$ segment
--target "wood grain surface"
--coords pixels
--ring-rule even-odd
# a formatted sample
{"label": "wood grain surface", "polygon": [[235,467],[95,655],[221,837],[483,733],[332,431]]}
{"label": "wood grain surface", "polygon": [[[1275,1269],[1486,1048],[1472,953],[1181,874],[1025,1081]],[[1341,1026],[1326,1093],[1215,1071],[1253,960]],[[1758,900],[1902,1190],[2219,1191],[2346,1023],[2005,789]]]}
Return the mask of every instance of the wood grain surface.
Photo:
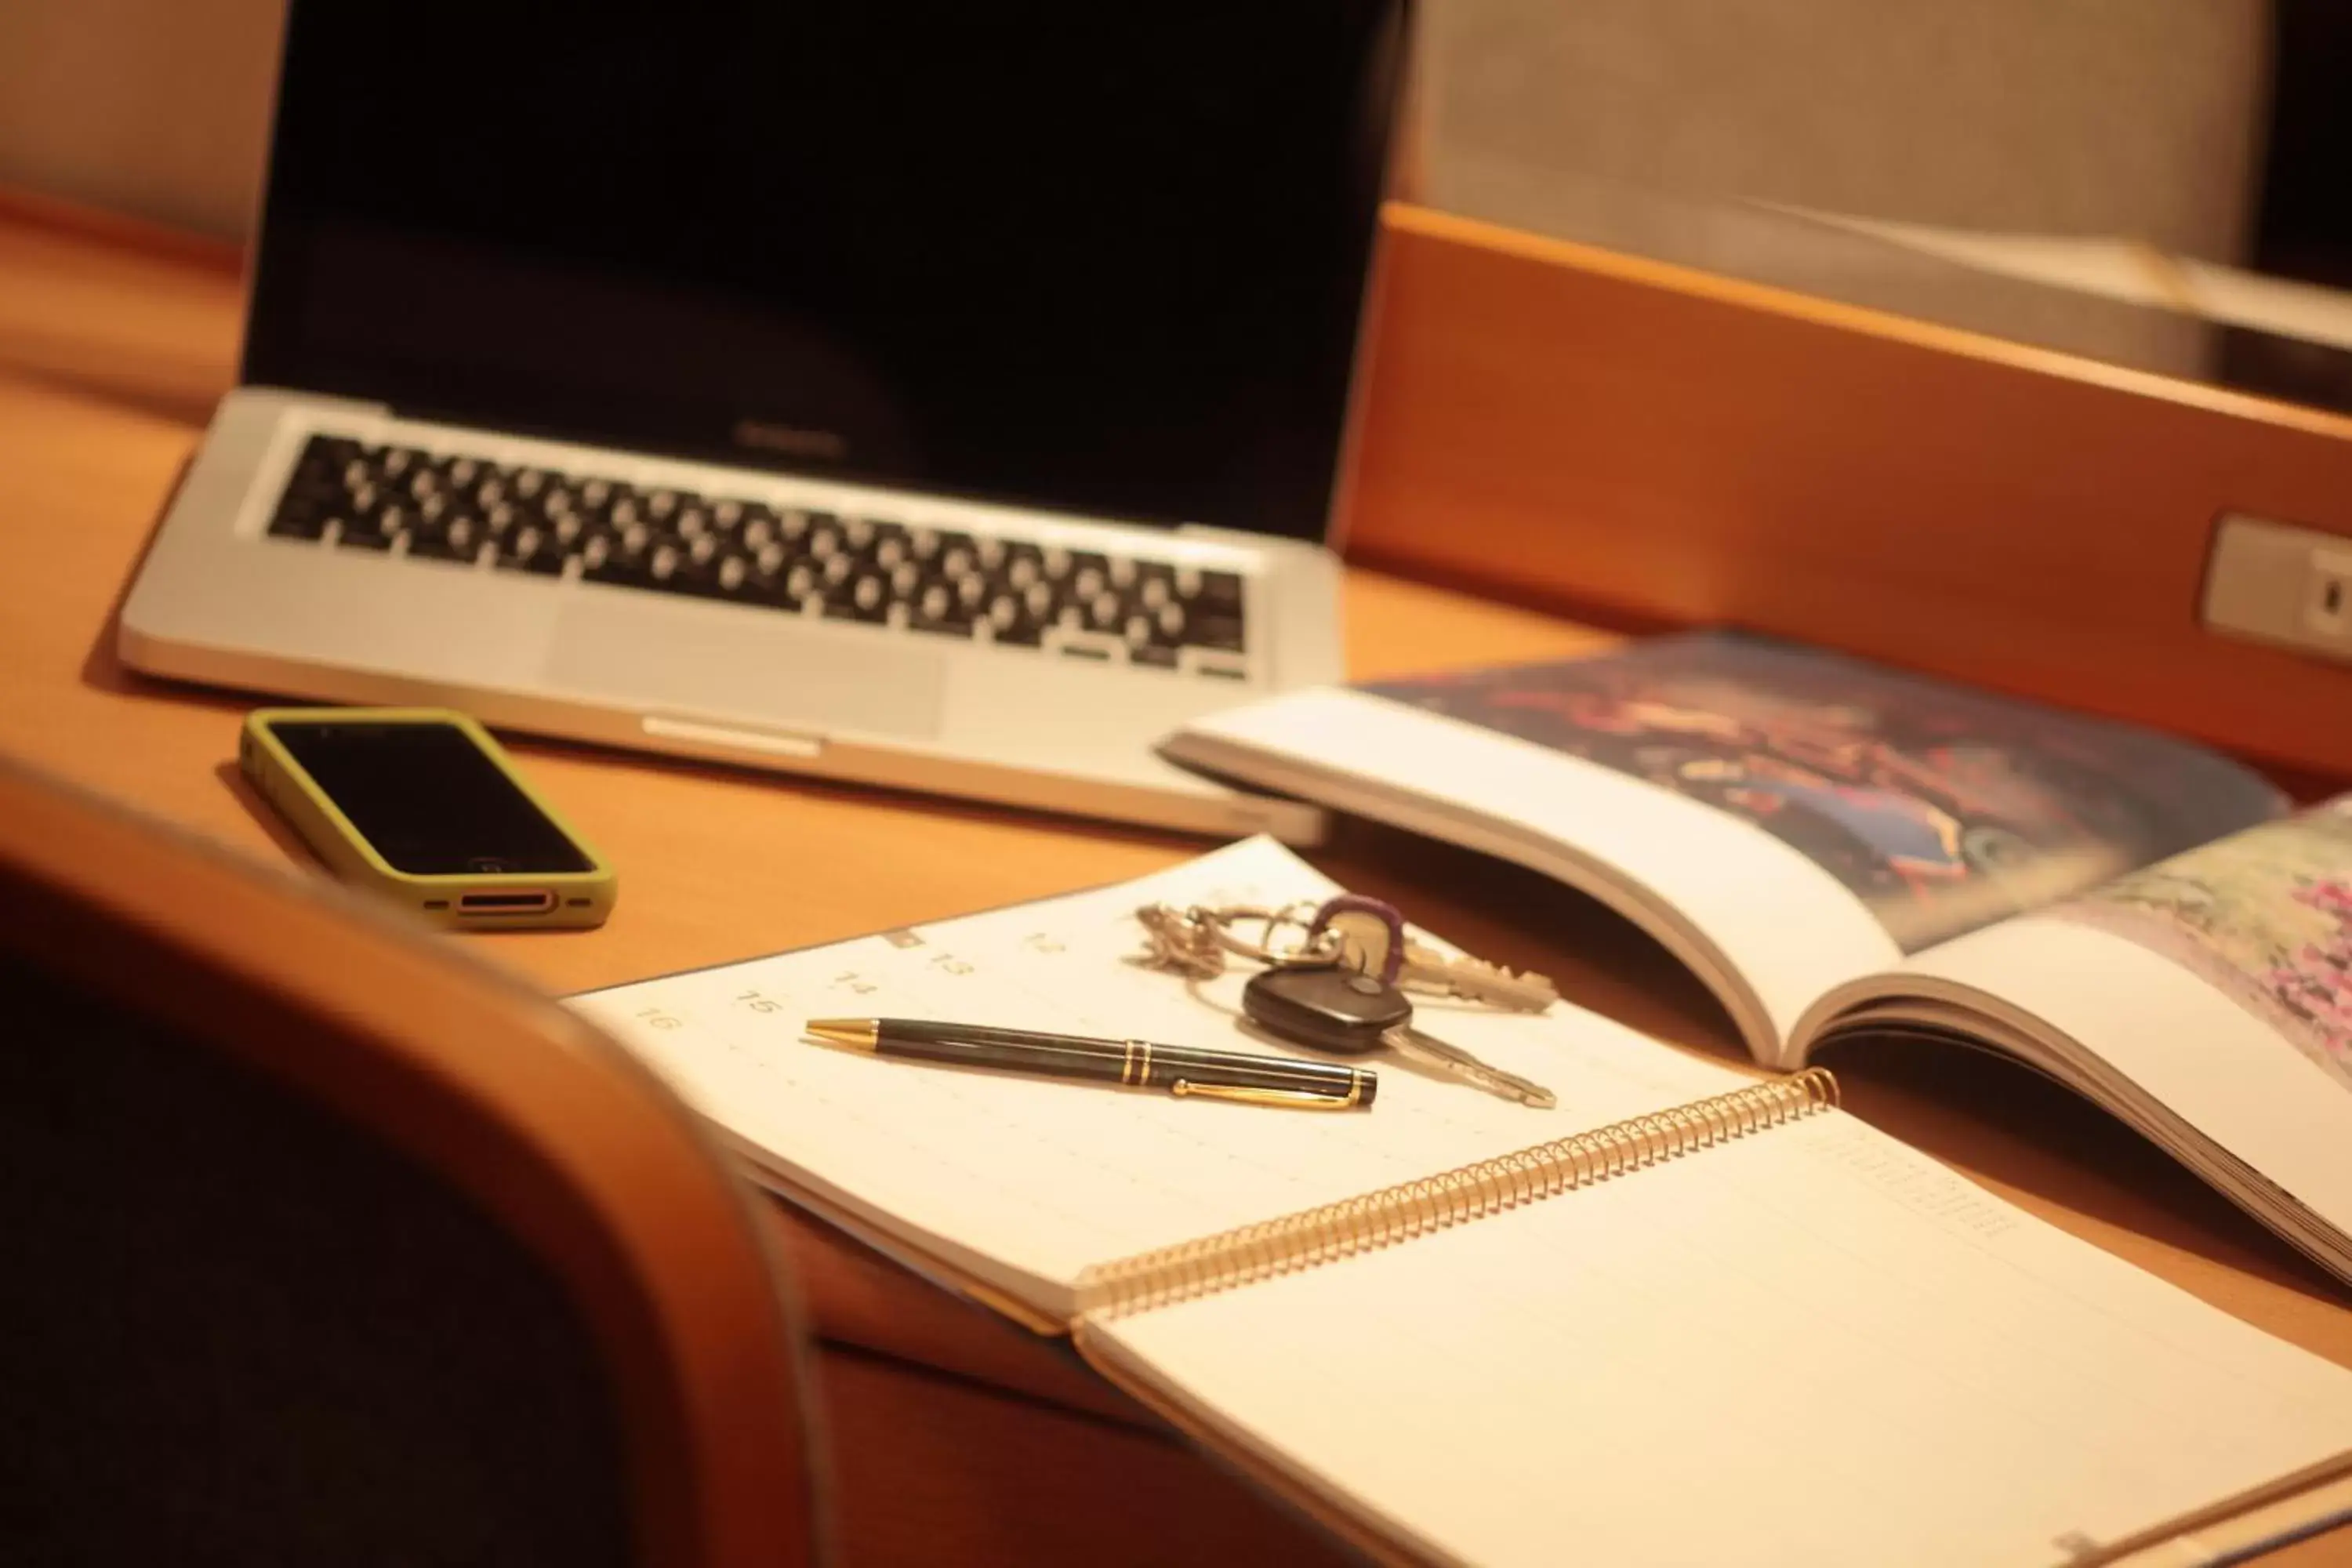
{"label": "wood grain surface", "polygon": [[[255,853],[299,864],[304,855],[241,785],[234,768],[236,725],[250,698],[158,684],[126,672],[110,653],[113,613],[178,470],[233,367],[240,289],[219,262],[0,215],[0,748]],[[930,799],[572,748],[518,743],[521,763],[622,870],[620,906],[602,931],[453,937],[547,989],[568,993],[1141,875],[1205,849],[1203,841]],[[938,1516],[879,1525],[853,1561],[916,1561],[965,1527],[1009,1531],[974,1560],[1099,1561],[1097,1523],[1067,1517],[1002,1461],[1033,1441],[1090,1475],[1130,1472],[1094,1459],[1140,1443],[1163,1458],[1137,1463],[1138,1530],[1167,1509],[1198,1515],[1183,1541],[1232,1561],[1303,1561],[1321,1551],[1288,1517],[1181,1444],[1067,1353],[940,1290],[801,1215],[779,1206],[773,1223],[800,1279],[816,1331],[840,1358],[824,1380],[849,1406],[833,1418],[844,1510],[877,1521],[888,1514],[890,1456],[957,1473],[926,1479]],[[2021,1070],[1965,1052],[1922,1051],[1837,1061],[1849,1109],[2042,1215],[2290,1340],[2352,1366],[2348,1293],[2121,1126]],[[1666,954],[1587,899],[1517,869],[1366,824],[1348,824],[1316,862],[1344,883],[1393,899],[1422,921],[1491,958],[1551,972],[1573,999],[1719,1059],[1743,1059],[1721,1010]],[[1346,584],[1350,668],[1363,677],[1590,651],[1612,640],[1591,627],[1358,568]],[[1403,491],[1382,505],[1428,507],[1421,525],[1440,532],[1447,521],[1433,499]],[[2299,1548],[2294,1561],[2352,1561],[2352,1541]],[[972,1440],[943,1446],[912,1429],[934,1420]],[[1574,575],[1574,555],[1543,563],[1546,583]]]}

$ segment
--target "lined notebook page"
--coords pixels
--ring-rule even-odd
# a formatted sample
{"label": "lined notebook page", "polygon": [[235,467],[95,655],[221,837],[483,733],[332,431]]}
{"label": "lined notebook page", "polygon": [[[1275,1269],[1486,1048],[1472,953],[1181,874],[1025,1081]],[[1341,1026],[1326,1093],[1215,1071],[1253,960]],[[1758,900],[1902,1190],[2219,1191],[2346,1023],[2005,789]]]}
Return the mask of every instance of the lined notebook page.
{"label": "lined notebook page", "polygon": [[1386,1250],[1090,1328],[1109,1352],[1226,1435],[1435,1557],[1488,1563],[2054,1563],[2352,1448],[2352,1373],[2273,1339],[2021,1212],[1853,1119],[1832,1111]]}
{"label": "lined notebook page", "polygon": [[1061,1317],[1075,1310],[1071,1284],[1084,1266],[1342,1197],[1713,1094],[1748,1080],[1562,1004],[1539,1017],[1433,1002],[1418,1015],[1426,1028],[1557,1090],[1560,1108],[1537,1111],[1382,1057],[1378,1105],[1361,1113],[1276,1110],[885,1060],[803,1042],[809,1017],[887,1016],[942,1019],[1243,1050],[1286,1050],[1238,1030],[1238,996],[1248,965],[1199,989],[1129,962],[1143,947],[1134,909],[1148,901],[1278,904],[1337,890],[1277,844],[1255,839],[1136,883],[877,937],[589,994],[572,1003],[630,1044],[782,1186],[811,1188]]}

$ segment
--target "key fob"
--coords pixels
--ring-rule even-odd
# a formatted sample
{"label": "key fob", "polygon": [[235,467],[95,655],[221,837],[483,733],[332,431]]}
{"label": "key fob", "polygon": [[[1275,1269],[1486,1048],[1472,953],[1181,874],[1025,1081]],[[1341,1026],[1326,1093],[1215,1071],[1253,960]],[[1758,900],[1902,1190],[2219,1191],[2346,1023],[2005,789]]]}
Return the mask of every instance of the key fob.
{"label": "key fob", "polygon": [[1268,969],[1252,977],[1243,990],[1243,1009],[1249,1018],[1269,1033],[1295,1044],[1336,1054],[1360,1055],[1381,1049],[1388,1031],[1410,1020],[1413,1009],[1404,994],[1373,976],[1343,966],[1308,967],[1286,966]]}

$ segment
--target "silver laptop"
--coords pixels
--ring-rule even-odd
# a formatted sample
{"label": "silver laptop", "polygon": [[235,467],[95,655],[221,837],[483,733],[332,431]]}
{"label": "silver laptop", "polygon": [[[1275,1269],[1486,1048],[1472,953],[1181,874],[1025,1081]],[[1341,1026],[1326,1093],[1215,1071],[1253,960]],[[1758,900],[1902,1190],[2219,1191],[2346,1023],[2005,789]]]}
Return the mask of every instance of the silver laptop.
{"label": "silver laptop", "polygon": [[1340,676],[1337,564],[1328,540],[1403,43],[1403,0],[1293,0],[1129,8],[1085,0],[1006,7],[835,0],[567,8],[559,26],[522,0],[389,5],[301,0],[290,16],[242,369],[171,505],[120,620],[125,661],[161,675],[328,700],[452,704],[517,731],[1209,831],[1313,832],[1311,810],[1236,794],[1157,760],[1151,743],[1194,713]]}

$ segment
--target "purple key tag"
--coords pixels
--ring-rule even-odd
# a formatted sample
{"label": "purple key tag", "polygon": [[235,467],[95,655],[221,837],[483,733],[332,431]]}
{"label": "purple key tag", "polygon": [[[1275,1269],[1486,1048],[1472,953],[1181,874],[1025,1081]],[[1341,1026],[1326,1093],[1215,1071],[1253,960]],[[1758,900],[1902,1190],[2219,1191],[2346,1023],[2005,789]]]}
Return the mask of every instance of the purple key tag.
{"label": "purple key tag", "polygon": [[1344,921],[1336,932],[1370,949],[1369,933],[1361,929],[1366,922],[1376,922],[1385,929],[1385,937],[1376,967],[1381,984],[1393,987],[1402,971],[1405,947],[1405,921],[1400,910],[1387,901],[1361,895],[1341,894],[1328,900],[1318,909],[1307,929],[1310,942],[1320,937],[1332,928],[1335,921]]}

